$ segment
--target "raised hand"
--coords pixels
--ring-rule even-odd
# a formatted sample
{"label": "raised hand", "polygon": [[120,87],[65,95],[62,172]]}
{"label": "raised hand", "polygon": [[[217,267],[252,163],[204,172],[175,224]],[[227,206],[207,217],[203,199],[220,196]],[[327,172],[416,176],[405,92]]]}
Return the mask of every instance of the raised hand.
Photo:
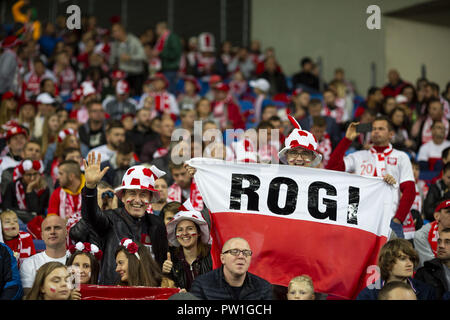
{"label": "raised hand", "polygon": [[188,165],[189,164],[184,164],[184,168],[186,169],[188,174],[192,177],[194,176],[196,172],[196,168],[193,167]]}
{"label": "raised hand", "polygon": [[348,139],[353,141],[359,134],[360,133],[356,132],[356,128],[359,124],[359,122],[351,122],[346,131],[345,137]]}
{"label": "raised hand", "polygon": [[167,260],[163,263],[162,272],[166,274],[170,273],[173,266],[173,264],[171,260],[171,256],[169,251],[167,254]]}
{"label": "raised hand", "polygon": [[100,170],[101,154],[99,153],[96,160],[95,152],[88,153],[87,161],[83,159],[85,169],[85,173],[86,187],[90,189],[94,189],[101,180],[106,173],[110,167],[106,167],[102,170]]}

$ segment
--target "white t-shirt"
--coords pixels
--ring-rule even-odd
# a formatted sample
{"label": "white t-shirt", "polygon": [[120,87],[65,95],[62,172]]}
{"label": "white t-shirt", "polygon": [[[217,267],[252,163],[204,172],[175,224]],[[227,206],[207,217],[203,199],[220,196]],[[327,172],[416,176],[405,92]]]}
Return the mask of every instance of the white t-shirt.
{"label": "white t-shirt", "polygon": [[417,158],[418,161],[427,161],[430,159],[441,159],[442,157],[442,151],[446,148],[450,146],[450,141],[446,140],[445,140],[439,145],[435,144],[431,139],[430,141],[422,145],[419,149],[418,155]]}
{"label": "white t-shirt", "polygon": [[[394,200],[394,207],[397,208],[400,195],[400,189],[398,188],[399,184],[408,181],[415,182],[411,162],[408,156],[405,152],[394,149],[392,149],[392,152],[385,157],[385,174],[390,174],[396,179],[397,196]],[[354,173],[365,176],[375,176],[375,172],[377,165],[377,161],[374,154],[369,150],[360,150],[352,153],[344,157],[345,169],[346,172]],[[377,176],[382,177],[378,173]]]}
{"label": "white t-shirt", "polygon": [[101,146],[100,146],[93,149],[89,152],[89,154],[93,152],[95,152],[97,156],[99,152],[101,155],[101,160],[102,162],[107,161],[109,161],[116,152],[116,151],[109,149],[106,144]]}
{"label": "white t-shirt", "polygon": [[67,256],[59,258],[52,258],[46,255],[45,251],[34,255],[28,258],[24,259],[22,264],[20,268],[20,273],[22,285],[25,288],[31,288],[33,285],[37,270],[43,265],[48,262],[60,262],[65,265],[66,263]]}

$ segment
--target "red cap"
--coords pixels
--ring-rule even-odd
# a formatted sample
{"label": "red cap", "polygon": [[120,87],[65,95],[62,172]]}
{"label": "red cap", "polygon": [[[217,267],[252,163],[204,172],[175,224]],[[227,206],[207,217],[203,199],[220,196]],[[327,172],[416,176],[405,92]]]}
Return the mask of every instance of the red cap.
{"label": "red cap", "polygon": [[225,83],[221,82],[218,83],[214,85],[214,89],[221,91],[226,91],[226,92],[230,90],[229,85]]}
{"label": "red cap", "polygon": [[188,75],[184,77],[185,82],[186,81],[189,81],[193,83],[195,85],[197,93],[201,91],[201,87],[199,82],[194,76]]}
{"label": "red cap", "polygon": [[149,77],[146,83],[149,83],[159,79],[164,81],[167,89],[168,85],[169,87],[169,83],[168,80],[163,73],[155,73],[153,76]]}
{"label": "red cap", "polygon": [[121,80],[126,78],[126,75],[124,71],[120,70],[117,70],[113,71],[111,75],[113,79],[117,80]]}
{"label": "red cap", "polygon": [[6,92],[2,95],[2,99],[0,100],[4,100],[14,98],[14,93],[12,91],[8,91]]}
{"label": "red cap", "polygon": [[135,116],[134,114],[130,113],[126,113],[121,116],[121,121],[128,117],[134,118]]}
{"label": "red cap", "polygon": [[222,79],[220,75],[211,75],[210,77],[209,84],[212,85],[218,82],[222,81]]}
{"label": "red cap", "polygon": [[450,207],[450,200],[446,200],[442,202],[436,207],[435,212],[439,212],[440,210],[445,209]]}

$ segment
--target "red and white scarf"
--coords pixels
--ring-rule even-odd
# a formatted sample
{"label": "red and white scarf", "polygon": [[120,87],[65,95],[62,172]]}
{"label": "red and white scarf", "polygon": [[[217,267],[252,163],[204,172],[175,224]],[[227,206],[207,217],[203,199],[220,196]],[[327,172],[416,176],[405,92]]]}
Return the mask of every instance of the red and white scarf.
{"label": "red and white scarf", "polygon": [[59,215],[64,219],[68,219],[67,226],[71,220],[73,225],[81,219],[81,208],[82,198],[81,193],[77,195],[72,195],[68,194],[62,187],[60,190],[60,194]]}
{"label": "red and white scarf", "polygon": [[170,96],[168,92],[165,91],[161,93],[151,93],[152,98],[153,96],[154,101],[155,109],[158,113],[163,114],[165,110],[170,111]]}
{"label": "red and white scarf", "polygon": [[322,154],[323,158],[322,162],[324,167],[326,166],[330,158],[330,157],[332,150],[332,145],[330,137],[328,133],[325,133],[321,141],[319,141],[317,149],[318,152]]}
{"label": "red and white scarf", "polygon": [[155,45],[154,49],[158,51],[159,53],[163,51],[166,41],[168,38],[170,34],[170,31],[168,30],[166,30],[158,39]]}
{"label": "red and white scarf", "polygon": [[431,228],[428,235],[428,241],[434,255],[437,256],[437,250],[438,246],[437,242],[438,238],[438,225],[437,221],[435,221],[431,223]]}
{"label": "red and white scarf", "polygon": [[27,210],[27,208],[25,198],[25,191],[23,186],[20,180],[17,180],[15,186],[16,194],[16,198],[18,203],[19,209],[23,210]]}
{"label": "red and white scarf", "polygon": [[[203,202],[202,197],[194,179],[192,179],[190,190],[190,200],[195,210],[200,211],[203,209]],[[183,203],[182,198],[182,191],[180,186],[175,183],[173,185],[168,188],[168,198],[169,202],[175,201]]]}
{"label": "red and white scarf", "polygon": [[[26,207],[25,192],[22,182],[19,180],[17,180],[15,185],[16,197],[18,204],[20,210],[28,210],[27,205]],[[44,189],[42,189],[36,192],[39,197],[44,191]]]}
{"label": "red and white scarf", "polygon": [[389,145],[383,152],[377,153],[376,149],[373,146],[370,150],[370,151],[374,157],[376,165],[376,169],[374,172],[374,176],[383,177],[385,176],[386,172],[386,162],[385,160],[388,155],[392,153],[393,149],[392,145],[390,143]]}

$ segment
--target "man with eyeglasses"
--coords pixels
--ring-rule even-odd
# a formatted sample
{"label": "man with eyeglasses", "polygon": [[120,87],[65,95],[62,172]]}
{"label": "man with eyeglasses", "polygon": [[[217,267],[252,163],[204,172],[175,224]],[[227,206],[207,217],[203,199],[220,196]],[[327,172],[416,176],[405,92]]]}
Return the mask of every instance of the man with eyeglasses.
{"label": "man with eyeglasses", "polygon": [[230,238],[223,246],[220,258],[222,266],[207,273],[199,276],[193,282],[190,293],[203,300],[273,300],[272,286],[269,282],[249,272],[248,271],[251,262],[252,252],[249,244],[244,238]]}

